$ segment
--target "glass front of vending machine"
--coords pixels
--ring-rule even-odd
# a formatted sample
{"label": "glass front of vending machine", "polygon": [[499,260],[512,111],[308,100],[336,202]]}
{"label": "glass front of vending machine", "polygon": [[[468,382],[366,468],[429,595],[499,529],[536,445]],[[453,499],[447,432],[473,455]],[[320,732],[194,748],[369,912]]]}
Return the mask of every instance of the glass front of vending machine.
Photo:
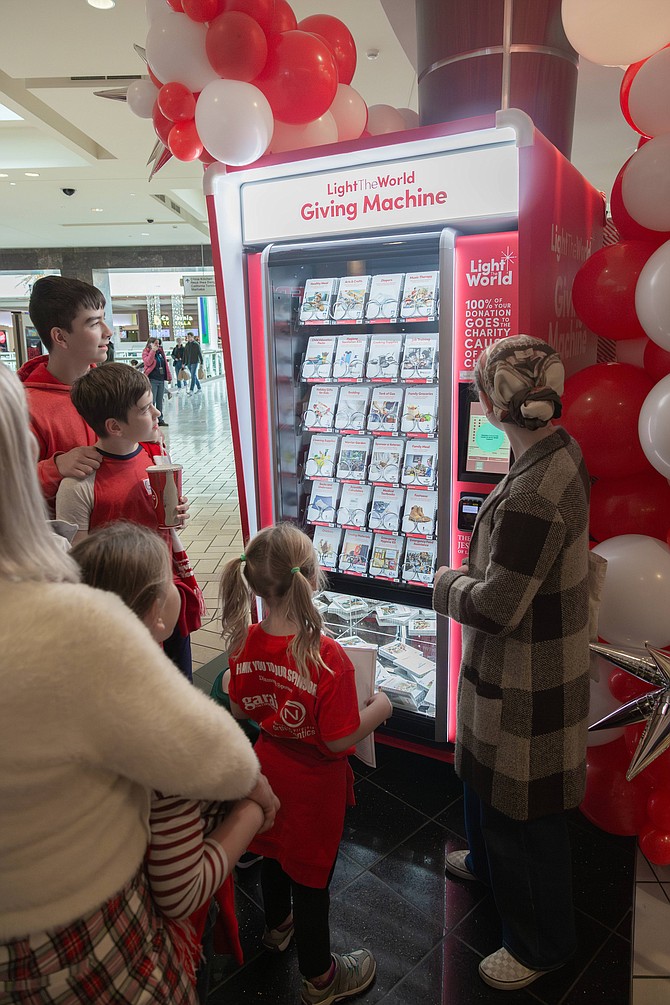
{"label": "glass front of vending machine", "polygon": [[[312,538],[328,586],[315,597],[328,629],[344,645],[371,644],[377,647],[377,686],[387,693],[394,707],[390,732],[429,741],[446,739],[446,672],[446,642],[438,647],[437,619],[431,607],[432,580],[438,560],[438,513],[448,514],[450,434],[448,400],[438,394],[440,383],[450,388],[450,352],[440,346],[440,252],[448,257],[454,249],[451,230],[354,240],[270,245],[260,256],[268,324],[270,425],[274,433],[275,519],[297,522]],[[441,412],[446,416],[446,436],[440,437]]]}

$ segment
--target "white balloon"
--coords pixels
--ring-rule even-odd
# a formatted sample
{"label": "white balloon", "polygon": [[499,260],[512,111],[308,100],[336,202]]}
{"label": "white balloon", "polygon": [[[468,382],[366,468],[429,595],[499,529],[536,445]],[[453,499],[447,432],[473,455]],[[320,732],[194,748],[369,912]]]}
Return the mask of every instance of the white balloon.
{"label": "white balloon", "polygon": [[[666,479],[670,478],[670,374],[658,382],[648,394],[641,408],[638,423],[638,434],[642,448],[651,465]],[[668,621],[670,624],[670,607],[668,613]],[[670,526],[670,513],[667,520]]]}
{"label": "white balloon", "polygon": [[633,63],[645,58],[665,45],[670,38],[670,5],[667,0],[591,0],[562,0],[562,17],[564,29],[571,44],[585,58],[599,64],[614,66]]}
{"label": "white balloon", "polygon": [[271,152],[276,153],[313,147],[338,142],[338,127],[332,114],[328,111],[317,119],[305,124],[289,124],[276,121],[270,147]]}
{"label": "white balloon", "polygon": [[193,92],[201,92],[210,82],[220,79],[210,64],[206,54],[205,43],[208,25],[194,22],[183,13],[175,12],[166,7],[166,12],[155,16],[148,32],[146,43],[146,55],[148,63],[156,77],[164,83],[176,81],[181,82]]}
{"label": "white balloon", "polygon": [[400,113],[395,107],[385,104],[369,105],[368,114],[367,131],[372,135],[378,135],[400,131],[404,131],[406,127],[405,121]]}
{"label": "white balloon", "polygon": [[621,340],[615,341],[616,353],[616,361],[620,363],[624,363],[643,368],[643,362],[644,352],[650,341],[645,337]]}
{"label": "white balloon", "polygon": [[144,118],[152,118],[154,105],[158,94],[158,89],[150,79],[134,80],[128,87],[127,94],[127,102],[128,106],[133,113],[139,117]]}
{"label": "white balloon", "polygon": [[649,141],[637,150],[630,159],[623,174],[621,194],[624,206],[632,218],[641,225],[655,231],[670,231],[670,134],[663,134]]}
{"label": "white balloon", "polygon": [[167,0],[145,0],[145,10],[147,21],[151,24],[156,17],[161,15],[170,9]]}
{"label": "white balloon", "polygon": [[670,548],[659,540],[641,535],[623,535],[611,538],[594,546],[593,551],[606,559],[608,564],[599,616],[598,634],[608,642],[631,648],[640,648],[647,642],[658,649],[670,644]]}
{"label": "white balloon", "polygon": [[420,126],[419,114],[411,108],[405,107],[399,107],[397,110],[402,117],[405,123],[405,127],[408,129]]}
{"label": "white balloon", "polygon": [[359,138],[366,127],[368,108],[361,95],[349,85],[339,83],[336,94],[329,110],[336,123],[338,131],[338,140],[343,141]]}
{"label": "white balloon", "polygon": [[[599,657],[592,657],[598,672],[598,680],[590,679],[590,697],[588,721],[589,725],[595,723],[620,707],[621,702],[614,698],[609,689],[609,681],[613,671],[611,664]],[[623,727],[614,728],[587,732],[587,746],[598,746],[611,742],[623,735],[624,731]]]}
{"label": "white balloon", "polygon": [[253,163],[266,151],[272,137],[274,124],[271,107],[262,92],[251,83],[217,78],[205,87],[197,100],[195,119],[197,131],[206,149],[221,162],[237,166]]}
{"label": "white balloon", "polygon": [[670,132],[670,47],[667,46],[646,60],[636,73],[631,84],[628,97],[628,107],[630,116],[640,132],[653,137]]}
{"label": "white balloon", "polygon": [[[650,339],[666,351],[670,351],[670,240],[655,251],[646,262],[639,275],[635,290],[635,309],[640,323]],[[670,172],[670,163],[667,168]]]}

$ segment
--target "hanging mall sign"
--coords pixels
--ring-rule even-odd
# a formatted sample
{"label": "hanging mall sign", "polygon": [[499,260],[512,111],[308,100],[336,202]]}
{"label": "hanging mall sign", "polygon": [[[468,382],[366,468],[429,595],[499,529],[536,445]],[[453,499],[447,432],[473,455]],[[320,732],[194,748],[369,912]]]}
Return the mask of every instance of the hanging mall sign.
{"label": "hanging mall sign", "polygon": [[214,275],[183,275],[182,280],[184,293],[185,295],[201,297],[216,296],[215,283]]}

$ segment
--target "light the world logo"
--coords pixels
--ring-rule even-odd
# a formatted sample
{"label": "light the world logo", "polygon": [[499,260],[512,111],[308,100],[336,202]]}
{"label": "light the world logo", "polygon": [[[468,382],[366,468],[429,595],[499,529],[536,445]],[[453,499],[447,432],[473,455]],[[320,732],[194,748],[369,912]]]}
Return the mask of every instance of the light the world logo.
{"label": "light the world logo", "polygon": [[466,279],[469,287],[511,286],[513,281],[512,266],[516,259],[515,252],[508,246],[499,258],[481,259],[471,259],[469,269],[466,273]]}

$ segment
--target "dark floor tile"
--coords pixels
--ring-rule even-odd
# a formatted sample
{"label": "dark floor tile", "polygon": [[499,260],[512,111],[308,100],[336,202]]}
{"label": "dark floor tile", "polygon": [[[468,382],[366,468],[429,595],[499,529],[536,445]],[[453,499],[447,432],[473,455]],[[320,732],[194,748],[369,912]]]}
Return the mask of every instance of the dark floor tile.
{"label": "dark floor tile", "polygon": [[235,884],[237,889],[254,903],[261,909],[263,904],[260,882],[261,866],[259,862],[243,870],[235,869]]}
{"label": "dark floor tile", "polygon": [[442,928],[439,922],[433,922],[396,894],[379,879],[367,872],[363,874],[331,901],[331,940],[334,951],[349,950],[364,947],[372,951],[377,961],[377,978],[374,987],[365,995],[365,1005],[370,1005],[381,1000],[442,938]]}
{"label": "dark floor tile", "polygon": [[[501,994],[484,983],[478,975],[478,967],[481,957],[458,939],[452,936],[445,939],[392,989],[381,1001],[381,1005],[501,1005]],[[525,990],[514,993],[514,1005],[531,1005],[532,1000]]]}
{"label": "dark floor tile", "polygon": [[629,911],[633,902],[635,855],[635,841],[628,838],[624,844],[621,839],[611,840],[612,836],[599,831],[595,834],[579,827],[572,827],[571,832],[573,859],[573,879],[574,901],[577,908],[585,912],[614,931]]}
{"label": "dark floor tile", "polygon": [[628,1005],[631,997],[631,947],[629,942],[616,935],[612,935],[565,997],[561,999],[561,1005]]}
{"label": "dark floor tile", "polygon": [[[633,936],[633,911],[631,906],[631,908],[617,928],[617,934],[629,942],[632,942]],[[635,895],[635,889],[632,894]]]}
{"label": "dark floor tile", "polygon": [[445,877],[445,857],[447,852],[461,846],[460,838],[433,822],[429,822],[374,865],[370,871],[381,879],[398,894],[447,930],[455,927],[486,893],[486,889],[477,883],[454,882]]}
{"label": "dark floor tile", "polygon": [[428,819],[422,814],[374,784],[371,779],[362,779],[355,784],[356,806],[347,809],[342,844],[342,848],[347,855],[367,868],[425,823]]}
{"label": "dark floor tile", "polygon": [[442,812],[435,818],[436,822],[461,837],[462,841],[460,847],[466,847],[466,834],[462,798],[458,798],[453,802]]}
{"label": "dark floor tile", "polygon": [[301,982],[295,950],[292,947],[282,954],[263,953],[258,955],[241,969],[237,971],[224,982],[211,990],[208,999],[208,1005],[237,1005],[243,1003],[253,1002],[257,1005],[297,1005],[300,999]]}
{"label": "dark floor tile", "polygon": [[347,886],[365,871],[365,867],[361,864],[352,858],[342,849],[340,849],[337,860],[330,887],[331,895],[334,895]]}
{"label": "dark floor tile", "polygon": [[455,774],[453,765],[408,752],[401,752],[403,756],[379,768],[372,778],[373,782],[430,817],[434,817],[462,795],[462,784]]}

